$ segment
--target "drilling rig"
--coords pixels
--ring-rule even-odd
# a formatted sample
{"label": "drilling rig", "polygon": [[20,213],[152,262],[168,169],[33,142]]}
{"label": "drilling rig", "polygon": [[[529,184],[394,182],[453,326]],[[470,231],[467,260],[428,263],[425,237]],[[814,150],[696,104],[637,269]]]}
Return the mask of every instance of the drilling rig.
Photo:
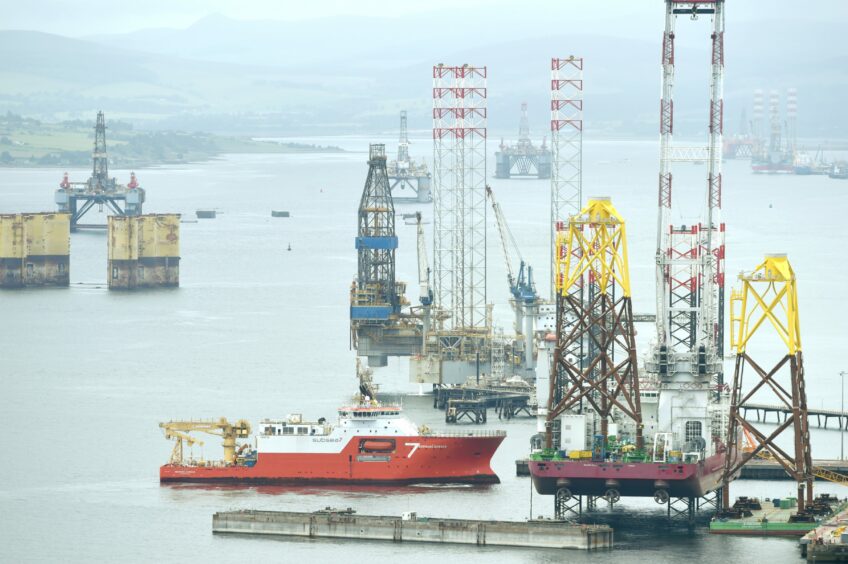
{"label": "drilling rig", "polygon": [[508,146],[502,139],[498,152],[495,153],[496,163],[495,177],[501,179],[508,179],[516,177],[533,177],[541,179],[551,178],[551,152],[547,146],[544,137],[540,146],[535,146],[530,137],[529,119],[527,112],[527,102],[521,104],[521,116],[517,143]]}
{"label": "drilling rig", "polygon": [[[425,163],[418,163],[410,157],[409,152],[410,141],[408,136],[407,113],[404,109],[400,114],[400,131],[397,158],[387,164],[387,174],[394,201],[398,203],[428,203],[433,201],[431,190],[431,175]],[[415,195],[405,196],[398,193],[408,189]]]}
{"label": "drilling rig", "polygon": [[99,111],[96,118],[94,147],[92,153],[92,174],[86,182],[71,182],[66,172],[55,193],[55,201],[60,212],[71,213],[71,232],[83,228],[106,228],[106,224],[83,224],[79,221],[96,205],[102,212],[104,207],[118,216],[132,216],[141,215],[146,191],[140,187],[134,173],[132,173],[129,185],[119,185],[115,177],[109,177],[106,141],[106,127],[104,113]]}

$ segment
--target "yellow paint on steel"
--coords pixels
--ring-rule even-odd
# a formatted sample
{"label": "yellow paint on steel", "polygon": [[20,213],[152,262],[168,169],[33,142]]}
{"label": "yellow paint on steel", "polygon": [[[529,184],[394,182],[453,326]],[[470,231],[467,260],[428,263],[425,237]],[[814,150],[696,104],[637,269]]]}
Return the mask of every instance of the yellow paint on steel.
{"label": "yellow paint on steel", "polygon": [[70,215],[66,213],[39,213],[5,214],[0,215],[0,258],[23,258],[29,256],[68,256],[70,252]]}
{"label": "yellow paint on steel", "polygon": [[597,198],[590,200],[580,213],[570,218],[567,230],[558,232],[556,240],[556,288],[563,295],[567,295],[572,287],[580,283],[583,277],[588,274],[598,285],[601,292],[606,294],[614,282],[625,297],[631,297],[625,223],[609,199]]}
{"label": "yellow paint on steel", "polygon": [[796,281],[795,275],[786,255],[769,255],[752,273],[743,273],[738,276],[742,286],[741,290],[731,295],[731,345],[739,355],[744,352],[751,337],[768,321],[785,345],[790,356],[801,350],[801,343]]}
{"label": "yellow paint on steel", "polygon": [[22,259],[24,255],[23,230],[23,226],[22,219],[20,214],[0,214],[0,258],[5,259]]}
{"label": "yellow paint on steel", "polygon": [[222,437],[224,452],[224,462],[228,464],[234,463],[235,459],[236,440],[249,437],[252,428],[247,420],[239,420],[232,425],[226,418],[222,417],[217,420],[187,420],[163,422],[158,425],[165,431],[166,438],[181,441],[184,435],[193,432],[199,432]]}
{"label": "yellow paint on steel", "polygon": [[108,216],[108,260],[136,260],[140,258],[166,258],[179,257],[179,214],[149,214],[140,216]]}
{"label": "yellow paint on steel", "polygon": [[136,222],[134,217],[121,216],[108,216],[107,223],[107,255],[109,260],[138,260],[138,235],[136,227]]}
{"label": "yellow paint on steel", "polygon": [[179,257],[179,214],[149,214],[137,217],[139,233],[138,237],[139,243],[139,258]]}
{"label": "yellow paint on steel", "polygon": [[66,213],[30,213],[22,214],[24,228],[24,250],[25,256],[68,256],[70,251],[70,215]]}
{"label": "yellow paint on steel", "polygon": [[812,469],[814,476],[842,485],[848,485],[848,476],[837,472],[820,467],[814,466]]}

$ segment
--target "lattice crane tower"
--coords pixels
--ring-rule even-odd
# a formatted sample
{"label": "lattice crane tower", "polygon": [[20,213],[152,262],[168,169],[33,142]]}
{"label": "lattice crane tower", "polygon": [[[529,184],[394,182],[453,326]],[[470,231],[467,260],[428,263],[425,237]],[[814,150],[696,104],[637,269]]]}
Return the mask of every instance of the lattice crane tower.
{"label": "lattice crane tower", "polygon": [[578,214],[582,207],[582,143],[583,121],[583,58],[572,56],[563,59],[551,58],[551,142],[552,142],[550,243],[551,287],[550,293],[552,301],[556,293],[556,285],[555,276],[557,225],[567,224],[569,216]]}
{"label": "lattice crane tower", "polygon": [[442,329],[462,331],[477,331],[488,327],[486,300],[486,177],[487,67],[438,65],[433,67],[434,211],[434,287],[437,306],[450,314],[441,324]]}
{"label": "lattice crane tower", "polygon": [[[657,341],[646,366],[659,383],[658,431],[671,433],[682,442],[702,437],[707,445],[724,433],[713,424],[715,385],[723,384],[724,268],[724,224],[720,222],[722,190],[721,162],[722,152],[724,51],[724,0],[666,0],[665,23],[662,52],[662,83],[660,111],[660,165],[656,262],[657,286]],[[675,75],[675,24],[679,14],[694,19],[705,14],[711,16],[710,96],[707,146],[694,151],[703,155],[690,156],[692,150],[673,147],[674,113],[673,90]],[[691,160],[707,162],[705,214],[701,221],[688,225],[671,225],[673,185],[672,162]]]}

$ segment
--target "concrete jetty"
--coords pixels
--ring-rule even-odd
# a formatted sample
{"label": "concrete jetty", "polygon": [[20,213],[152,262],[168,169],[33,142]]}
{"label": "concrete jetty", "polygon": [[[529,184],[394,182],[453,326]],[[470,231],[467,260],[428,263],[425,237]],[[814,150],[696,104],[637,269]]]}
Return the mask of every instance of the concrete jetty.
{"label": "concrete jetty", "polygon": [[613,548],[613,529],[605,525],[579,525],[561,521],[542,520],[524,521],[488,521],[421,517],[413,513],[405,513],[401,516],[360,515],[351,509],[341,510],[327,508],[316,512],[293,512],[249,510],[218,512],[213,515],[213,533],[222,534],[276,535],[283,536],[361,540],[382,540],[396,542],[414,542],[468,544],[483,546],[503,546],[576,549],[589,550]]}

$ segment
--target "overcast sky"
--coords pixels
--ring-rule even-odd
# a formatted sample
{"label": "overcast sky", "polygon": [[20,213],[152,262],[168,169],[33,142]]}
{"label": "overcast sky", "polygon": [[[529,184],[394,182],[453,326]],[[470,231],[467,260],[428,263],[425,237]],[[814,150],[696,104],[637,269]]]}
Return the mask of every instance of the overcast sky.
{"label": "overcast sky", "polygon": [[[468,18],[471,26],[474,14],[483,14],[481,20],[492,19],[515,23],[509,37],[524,37],[534,34],[550,35],[570,31],[609,33],[633,37],[654,36],[663,8],[663,0],[319,0],[298,1],[288,0],[32,0],[0,0],[3,28],[35,30],[75,37],[94,34],[121,33],[154,27],[185,28],[202,17],[212,14],[221,14],[234,19],[279,20],[296,20],[345,15],[400,17],[424,13],[443,13],[446,18]],[[728,21],[739,22],[779,19],[799,22],[820,21],[848,21],[848,0],[816,0],[812,2],[793,0],[728,0],[727,5]],[[569,28],[568,22],[573,19],[580,22],[579,29]],[[550,22],[562,22],[558,28]]]}

